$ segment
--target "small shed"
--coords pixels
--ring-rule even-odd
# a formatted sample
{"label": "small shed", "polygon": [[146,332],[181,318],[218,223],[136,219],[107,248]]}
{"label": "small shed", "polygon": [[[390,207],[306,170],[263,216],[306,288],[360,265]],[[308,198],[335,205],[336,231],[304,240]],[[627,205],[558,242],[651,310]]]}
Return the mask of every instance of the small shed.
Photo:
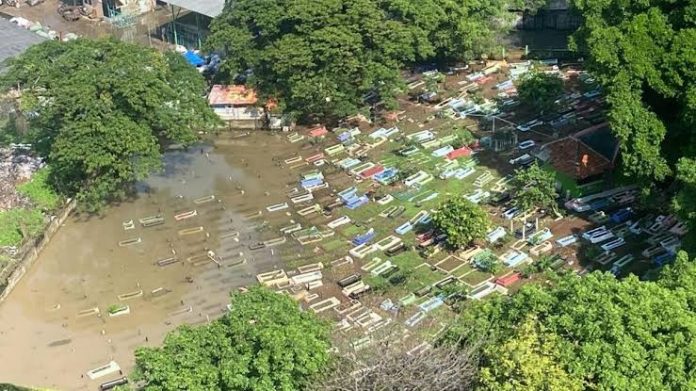
{"label": "small shed", "polygon": [[209,93],[208,100],[210,106],[221,119],[229,123],[232,127],[247,128],[259,128],[264,115],[264,108],[257,105],[258,101],[257,94],[254,90],[243,85],[214,85]]}
{"label": "small shed", "polygon": [[542,146],[536,156],[557,173],[557,178],[563,189],[569,191],[575,195],[583,185],[598,181],[603,178],[604,174],[613,170],[619,151],[619,142],[612,134],[608,124],[602,123],[585,129],[575,134],[552,142]]}

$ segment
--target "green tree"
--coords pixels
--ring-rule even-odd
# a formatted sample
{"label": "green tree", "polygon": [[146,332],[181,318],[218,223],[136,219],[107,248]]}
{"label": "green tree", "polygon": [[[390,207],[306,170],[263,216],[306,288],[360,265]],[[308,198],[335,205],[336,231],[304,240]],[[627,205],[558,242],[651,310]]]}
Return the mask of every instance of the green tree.
{"label": "green tree", "polygon": [[[694,27],[694,5],[689,2],[672,3],[656,0],[628,3],[618,0],[599,1],[593,0],[573,0],[574,5],[583,18],[583,26],[573,35],[572,44],[586,59],[586,65],[607,92],[608,116],[611,127],[620,142],[623,172],[648,190],[655,190],[666,181],[677,180],[673,189],[682,192],[674,202],[675,209],[694,227],[694,215],[687,199],[693,192],[690,180],[693,176],[692,161],[696,156],[696,74],[692,71],[696,65],[696,31]],[[693,228],[690,234],[692,244],[696,243]]]}
{"label": "green tree", "polygon": [[483,366],[488,367],[503,360],[495,347],[516,340],[513,344],[522,344],[519,328],[527,319],[534,319],[541,346],[546,342],[553,342],[539,351],[552,358],[572,379],[584,382],[584,388],[594,390],[661,390],[694,389],[696,382],[693,374],[696,369],[696,352],[692,347],[696,337],[696,291],[693,287],[696,271],[693,261],[687,262],[686,254],[681,254],[676,264],[668,269],[657,282],[641,281],[633,275],[619,281],[608,273],[595,272],[582,277],[575,274],[553,277],[549,284],[528,284],[514,295],[506,297],[494,297],[487,301],[474,304],[461,314],[461,319],[449,333],[446,339],[464,342],[485,340],[491,347],[482,358]]}
{"label": "green tree", "polygon": [[524,211],[530,210],[534,208],[544,208],[556,210],[556,200],[558,196],[556,189],[555,173],[542,169],[536,162],[528,168],[516,170],[513,181],[513,186],[517,188],[517,191],[515,199],[519,207]]}
{"label": "green tree", "polygon": [[512,337],[503,343],[487,347],[486,355],[490,358],[480,370],[479,391],[579,391],[584,390],[582,380],[572,377],[559,363],[558,350],[559,338],[553,334],[545,333],[541,327],[533,318],[524,321],[515,331]]}
{"label": "green tree", "polygon": [[221,15],[213,20],[206,44],[208,48],[222,50],[230,54],[221,67],[228,80],[252,70],[247,81],[258,89],[262,96],[277,98],[284,109],[300,117],[336,118],[357,112],[363,105],[362,96],[375,92],[389,108],[395,106],[395,95],[405,87],[399,71],[404,65],[424,61],[452,59],[467,60],[486,52],[497,44],[499,35],[508,29],[506,21],[512,16],[508,11],[509,2],[498,0],[475,4],[438,0],[417,1],[413,0],[240,0],[226,3]]}
{"label": "green tree", "polygon": [[476,266],[481,270],[492,274],[496,274],[502,271],[502,263],[498,257],[494,253],[490,253],[484,256],[476,258]]}
{"label": "green tree", "polygon": [[469,244],[475,240],[483,238],[490,223],[487,212],[479,206],[461,196],[459,197],[450,199],[442,204],[433,215],[433,223],[436,228],[447,235],[447,243],[451,246],[457,248],[463,247]]}
{"label": "green tree", "polygon": [[144,390],[240,390],[284,390],[289,391],[302,389],[330,363],[328,326],[320,321],[312,313],[299,311],[297,303],[287,296],[257,287],[245,293],[232,294],[230,313],[208,325],[196,327],[183,326],[168,335],[161,348],[141,348],[136,351],[136,367],[133,378],[146,383]]}
{"label": "green tree", "polygon": [[182,56],[172,52],[162,53],[144,47],[111,40],[80,39],[64,43],[48,41],[32,47],[9,63],[9,67],[1,79],[3,90],[16,89],[21,92],[19,111],[29,120],[28,140],[39,154],[52,166],[49,182],[61,194],[77,197],[84,209],[96,210],[106,202],[123,198],[129,184],[160,168],[161,146],[162,142],[190,143],[196,140],[195,130],[206,130],[217,123],[217,119],[203,98],[206,88],[205,82],[196,70],[186,64]]}
{"label": "green tree", "polygon": [[425,91],[433,93],[438,93],[440,90],[440,83],[444,80],[444,76],[440,73],[436,73],[431,75],[427,75],[424,77],[425,87]]}
{"label": "green tree", "polygon": [[690,233],[686,245],[686,250],[693,251],[696,247],[696,242],[694,234],[696,231],[696,203],[693,201],[696,200],[696,159],[682,157],[677,164],[677,180],[680,181],[680,190],[672,200],[672,207],[677,214],[686,222]]}
{"label": "green tree", "polygon": [[556,101],[563,92],[564,86],[563,80],[558,76],[554,74],[549,74],[542,72],[531,72],[522,79],[518,86],[518,95],[520,102],[542,113],[549,113],[557,108]]}

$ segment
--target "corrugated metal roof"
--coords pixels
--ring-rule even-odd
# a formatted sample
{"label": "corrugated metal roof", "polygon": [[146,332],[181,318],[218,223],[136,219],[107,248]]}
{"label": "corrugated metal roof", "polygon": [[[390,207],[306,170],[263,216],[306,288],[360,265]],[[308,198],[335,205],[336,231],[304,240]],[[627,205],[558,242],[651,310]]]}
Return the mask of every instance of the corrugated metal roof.
{"label": "corrugated metal roof", "polygon": [[0,68],[2,67],[2,63],[9,58],[14,57],[20,54],[29,47],[44,40],[42,37],[30,31],[18,26],[6,19],[0,18],[0,46]]}
{"label": "corrugated metal roof", "polygon": [[163,0],[165,3],[191,11],[214,18],[222,13],[222,10],[225,4],[225,0]]}

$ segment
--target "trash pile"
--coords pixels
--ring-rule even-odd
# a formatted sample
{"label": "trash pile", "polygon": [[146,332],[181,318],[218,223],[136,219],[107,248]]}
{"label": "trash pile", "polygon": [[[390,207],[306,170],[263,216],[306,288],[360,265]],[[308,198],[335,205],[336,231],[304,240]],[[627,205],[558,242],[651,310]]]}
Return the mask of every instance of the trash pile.
{"label": "trash pile", "polygon": [[56,40],[60,38],[64,41],[68,41],[70,40],[77,39],[79,36],[73,33],[68,33],[62,34],[56,31],[51,29],[47,26],[43,26],[40,22],[33,22],[27,19],[20,17],[13,17],[9,21],[17,25],[35,33],[38,35],[47,39]]}
{"label": "trash pile", "polygon": [[0,212],[9,209],[26,205],[27,201],[17,191],[17,185],[28,181],[37,170],[44,166],[43,161],[39,158],[30,155],[26,149],[26,145],[14,144],[7,148],[0,148]]}

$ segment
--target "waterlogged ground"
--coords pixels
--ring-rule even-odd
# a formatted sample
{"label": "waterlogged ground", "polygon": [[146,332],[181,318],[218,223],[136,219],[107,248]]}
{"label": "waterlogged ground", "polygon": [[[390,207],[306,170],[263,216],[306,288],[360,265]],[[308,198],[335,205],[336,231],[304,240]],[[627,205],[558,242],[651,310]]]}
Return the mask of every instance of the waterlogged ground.
{"label": "waterlogged ground", "polygon": [[[283,199],[288,181],[287,172],[276,165],[273,156],[289,154],[294,146],[282,141],[280,136],[258,134],[240,138],[227,136],[215,140],[215,147],[211,145],[167,153],[165,172],[140,185],[137,198],[109,208],[102,216],[87,218],[76,216],[69,218],[5,302],[0,307],[0,381],[59,389],[94,389],[103,382],[120,376],[116,373],[91,382],[84,373],[114,359],[127,374],[133,365],[133,350],[139,346],[160,344],[166,333],[182,323],[197,324],[219,316],[225,311],[230,291],[253,282],[255,273],[272,269],[280,262],[269,250],[249,251],[247,245],[273,235],[258,229],[264,220],[248,216],[265,206]],[[147,228],[140,226],[138,219],[159,214],[165,218],[165,224]],[[109,317],[108,308],[114,305],[128,305],[131,313],[116,317]],[[176,222],[174,215],[195,209],[198,215]],[[211,249],[222,259],[219,265],[208,260],[207,253]],[[179,262],[160,267],[156,261],[175,257]],[[119,241],[140,238],[142,242],[120,247]],[[135,229],[124,230],[123,222],[134,221]],[[101,314],[80,314],[97,306]],[[215,199],[206,203],[198,198],[215,194]],[[131,294],[136,297],[119,299],[118,295]],[[241,259],[247,259],[246,264],[236,265]],[[278,219],[290,219],[278,212]]]}

